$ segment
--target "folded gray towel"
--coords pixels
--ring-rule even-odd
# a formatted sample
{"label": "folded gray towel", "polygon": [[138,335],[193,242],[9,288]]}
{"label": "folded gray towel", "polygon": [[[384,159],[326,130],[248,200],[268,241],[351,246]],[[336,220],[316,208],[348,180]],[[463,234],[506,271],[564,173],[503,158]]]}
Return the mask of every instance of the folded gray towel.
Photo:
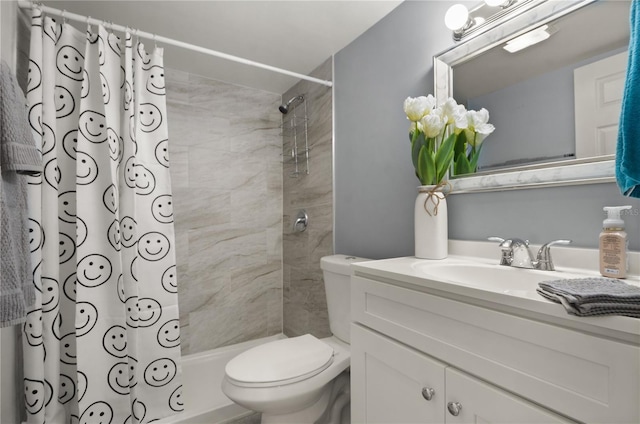
{"label": "folded gray towel", "polygon": [[622,315],[640,318],[640,287],[634,286],[617,279],[601,278],[585,278],[581,279],[570,279],[540,282],[537,291],[542,296],[557,303],[561,303],[570,314],[581,316],[612,315]]}

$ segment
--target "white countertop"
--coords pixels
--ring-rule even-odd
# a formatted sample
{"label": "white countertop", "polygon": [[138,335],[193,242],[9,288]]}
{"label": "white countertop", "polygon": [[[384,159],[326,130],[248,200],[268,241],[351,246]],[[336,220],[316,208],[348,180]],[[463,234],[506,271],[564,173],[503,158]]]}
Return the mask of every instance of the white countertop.
{"label": "white countertop", "polygon": [[[449,281],[444,278],[426,273],[430,264],[436,265],[449,264],[457,265],[478,264],[498,267],[500,252],[494,243],[450,241],[449,248],[450,254],[448,258],[441,260],[429,260],[406,257],[354,263],[351,268],[354,275],[359,276],[474,304],[507,313],[566,327],[636,345],[640,345],[640,319],[623,316],[614,316],[578,317],[567,313],[562,305],[550,301],[535,292],[538,283],[514,282],[515,289],[494,286],[488,287],[472,282]],[[597,250],[553,247],[553,258],[556,265],[556,271],[532,271],[541,276],[541,281],[563,278],[573,278],[577,275],[595,277],[601,276],[593,265],[597,266]],[[640,277],[636,272],[623,281],[640,287]],[[630,254],[631,270],[636,270],[640,253]],[[532,270],[512,269],[515,276],[519,271],[531,274]],[[559,266],[564,263],[571,266]]]}

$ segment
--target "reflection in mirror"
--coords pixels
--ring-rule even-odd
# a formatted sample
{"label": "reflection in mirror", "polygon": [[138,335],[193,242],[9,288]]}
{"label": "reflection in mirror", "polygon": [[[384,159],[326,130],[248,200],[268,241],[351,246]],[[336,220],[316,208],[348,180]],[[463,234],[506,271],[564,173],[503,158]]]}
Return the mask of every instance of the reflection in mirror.
{"label": "reflection in mirror", "polygon": [[621,97],[624,84],[629,36],[629,15],[630,1],[608,1],[593,2],[550,22],[539,23],[531,26],[532,30],[548,24],[549,38],[511,54],[503,48],[511,37],[506,38],[481,54],[469,54],[470,59],[458,61],[452,68],[453,97],[469,109],[488,108],[496,130],[484,142],[477,170],[494,172],[509,167],[581,159],[585,161],[611,159],[615,149]]}

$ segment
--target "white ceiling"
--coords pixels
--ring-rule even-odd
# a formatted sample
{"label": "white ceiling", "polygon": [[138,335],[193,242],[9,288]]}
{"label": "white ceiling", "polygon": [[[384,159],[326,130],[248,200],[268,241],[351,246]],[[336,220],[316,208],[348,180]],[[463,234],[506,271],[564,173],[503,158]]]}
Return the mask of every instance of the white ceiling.
{"label": "white ceiling", "polygon": [[[44,5],[130,27],[296,72],[307,74],[351,42],[395,8],[403,0],[385,1],[347,0],[333,1],[321,0],[273,1],[151,1],[45,1]],[[296,78],[286,76],[171,46],[158,45],[165,48],[165,66],[237,84],[281,94],[297,82]]]}

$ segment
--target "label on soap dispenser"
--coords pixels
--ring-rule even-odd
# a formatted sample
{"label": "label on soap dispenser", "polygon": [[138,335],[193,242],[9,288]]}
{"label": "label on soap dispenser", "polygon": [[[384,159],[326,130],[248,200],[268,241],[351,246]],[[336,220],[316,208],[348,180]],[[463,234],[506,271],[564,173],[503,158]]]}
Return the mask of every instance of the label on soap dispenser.
{"label": "label on soap dispenser", "polygon": [[626,237],[626,233],[617,231],[615,232],[603,232],[600,237],[600,271],[603,276],[617,278],[625,278],[627,265],[626,262],[626,246],[627,242]]}

